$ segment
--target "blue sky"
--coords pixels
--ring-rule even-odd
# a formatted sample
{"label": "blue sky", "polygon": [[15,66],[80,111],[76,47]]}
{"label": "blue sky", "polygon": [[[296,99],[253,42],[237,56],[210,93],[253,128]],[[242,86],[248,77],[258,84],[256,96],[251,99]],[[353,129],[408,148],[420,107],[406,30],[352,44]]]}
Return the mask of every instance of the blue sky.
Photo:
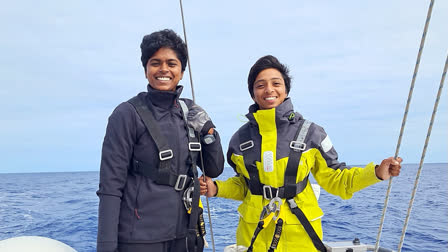
{"label": "blue sky", "polygon": [[[251,65],[261,56],[272,54],[290,67],[293,80],[290,95],[297,111],[325,128],[340,155],[340,160],[352,164],[364,164],[394,155],[409,88],[427,12],[429,1],[414,0],[340,1],[209,1],[183,1],[196,102],[208,111],[222,136],[224,151],[233,132],[242,125],[247,108],[252,102],[247,90],[247,74]],[[147,84],[141,64],[139,46],[143,35],[168,27],[183,35],[179,1],[60,1],[39,1],[19,0],[4,2],[0,11],[0,85],[0,143],[1,161],[0,172],[87,171],[99,170],[101,147],[108,117],[116,105],[145,90]],[[447,23],[448,1],[436,1],[434,8],[400,152],[406,163],[419,163],[448,47]],[[426,162],[448,162],[448,134],[447,91],[445,87],[425,159]],[[185,86],[183,97],[192,97],[188,72],[180,83]]]}

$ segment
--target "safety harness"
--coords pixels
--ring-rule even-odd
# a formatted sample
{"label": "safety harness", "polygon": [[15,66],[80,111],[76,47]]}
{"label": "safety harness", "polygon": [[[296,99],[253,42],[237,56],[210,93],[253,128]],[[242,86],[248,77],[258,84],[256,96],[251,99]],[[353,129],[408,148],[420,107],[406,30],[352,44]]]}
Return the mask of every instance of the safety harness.
{"label": "safety harness", "polygon": [[155,118],[146,101],[146,93],[141,93],[127,101],[133,105],[155,143],[159,152],[159,164],[157,169],[148,164],[133,158],[132,165],[132,171],[149,178],[158,184],[171,186],[177,191],[183,191],[183,202],[190,216],[188,227],[187,244],[188,251],[196,251],[196,247],[204,246],[202,244],[198,245],[196,238],[205,236],[205,224],[199,204],[200,192],[198,176],[196,165],[196,160],[201,149],[201,145],[194,131],[187,123],[188,108],[184,101],[179,98],[179,103],[181,107],[185,124],[188,129],[188,136],[189,158],[191,165],[188,174],[174,174],[170,172],[170,165],[173,157],[173,153],[161,131]]}
{"label": "safety harness", "polygon": [[[259,232],[274,218],[276,225],[274,235],[271,245],[268,251],[270,252],[277,248],[281,233],[283,221],[278,215],[280,210],[281,199],[286,199],[290,208],[292,213],[296,216],[310,237],[316,249],[323,252],[327,251],[325,246],[304,214],[294,201],[294,197],[303,191],[307,185],[309,174],[301,181],[296,183],[297,174],[301,156],[306,147],[305,139],[312,122],[304,120],[299,126],[293,141],[290,142],[290,151],[284,178],[284,186],[276,188],[261,183],[257,167],[255,162],[261,155],[261,146],[254,144],[252,136],[253,126],[249,123],[243,126],[239,132],[240,144],[239,148],[243,154],[245,167],[249,174],[249,179],[245,178],[252,195],[262,195],[265,199],[270,200],[269,204],[264,207],[260,216],[260,220],[252,238],[248,251],[252,251],[255,240]],[[291,113],[289,120],[294,119],[294,113]]]}

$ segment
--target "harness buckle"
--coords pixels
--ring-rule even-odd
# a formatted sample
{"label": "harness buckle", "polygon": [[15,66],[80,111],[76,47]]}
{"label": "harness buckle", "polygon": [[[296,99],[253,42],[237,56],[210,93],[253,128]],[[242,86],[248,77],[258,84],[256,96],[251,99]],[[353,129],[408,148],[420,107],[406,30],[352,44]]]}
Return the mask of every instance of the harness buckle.
{"label": "harness buckle", "polygon": [[298,207],[296,203],[293,198],[291,198],[287,200],[291,209],[296,208]]}
{"label": "harness buckle", "polygon": [[301,151],[305,150],[306,146],[306,143],[297,141],[291,141],[290,144],[290,148],[296,151]]}
{"label": "harness buckle", "polygon": [[254,143],[253,140],[250,140],[248,141],[241,144],[240,144],[239,148],[240,146],[240,151],[244,151],[249,149],[253,147],[254,147]]}
{"label": "harness buckle", "polygon": [[169,150],[160,151],[159,154],[159,159],[162,161],[169,159],[171,159],[173,157],[173,153],[171,149],[167,149]]}
{"label": "harness buckle", "polygon": [[201,151],[201,144],[198,142],[189,142],[189,150],[192,151]]}
{"label": "harness buckle", "polygon": [[[267,185],[263,185],[263,196],[264,198],[270,200],[268,199],[273,199],[273,198],[278,197],[278,192],[280,191],[276,188],[272,188],[271,186]],[[272,190],[275,189],[276,189],[275,197],[274,196]]]}
{"label": "harness buckle", "polygon": [[178,176],[176,183],[174,187],[174,188],[176,191],[180,191],[183,190],[187,181],[187,175],[183,174],[182,174]]}

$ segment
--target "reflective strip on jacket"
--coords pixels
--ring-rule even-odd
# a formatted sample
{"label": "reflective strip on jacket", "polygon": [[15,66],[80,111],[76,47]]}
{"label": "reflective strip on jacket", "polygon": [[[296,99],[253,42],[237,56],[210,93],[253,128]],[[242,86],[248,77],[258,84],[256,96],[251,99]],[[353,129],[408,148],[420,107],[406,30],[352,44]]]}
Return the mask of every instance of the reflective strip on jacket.
{"label": "reflective strip on jacket", "polygon": [[[320,186],[328,192],[339,196],[343,199],[348,199],[352,197],[353,193],[380,181],[375,174],[375,166],[372,162],[363,168],[356,167],[348,168],[344,163],[340,163],[336,152],[323,128],[313,123],[310,127],[305,142],[307,147],[302,154],[298,169],[296,182],[301,181],[311,172]],[[256,162],[261,183],[275,187],[283,186],[284,176],[289,154],[289,144],[293,139],[303,118],[299,113],[294,113],[291,101],[288,97],[283,103],[276,108],[265,110],[257,110],[257,105],[253,105],[249,108],[250,113],[246,115],[253,127],[252,137],[255,145],[261,146],[261,153],[272,152],[274,163],[273,169],[263,167],[263,153]],[[263,207],[270,202],[259,195],[252,195],[246,183],[249,176],[244,164],[244,158],[239,148],[240,142],[238,131],[231,138],[227,155],[228,162],[236,171],[238,175],[225,181],[216,181],[218,189],[218,197],[244,201],[238,208],[240,219],[236,233],[237,239],[237,245],[248,247],[259,219]],[[283,199],[280,216],[284,221],[283,229],[277,251],[316,251],[308,235],[297,218],[290,210],[287,202]],[[322,240],[323,235],[320,218],[324,215],[309,183],[302,193],[296,195],[294,199],[298,206],[304,213]],[[254,251],[267,251],[271,243],[275,225],[273,221],[259,233],[254,245]]]}

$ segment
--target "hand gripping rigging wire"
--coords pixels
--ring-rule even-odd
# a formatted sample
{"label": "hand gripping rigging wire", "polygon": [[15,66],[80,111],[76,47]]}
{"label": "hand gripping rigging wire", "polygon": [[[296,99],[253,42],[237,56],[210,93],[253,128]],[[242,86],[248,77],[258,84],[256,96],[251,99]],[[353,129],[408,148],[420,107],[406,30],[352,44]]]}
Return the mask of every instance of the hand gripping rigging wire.
{"label": "hand gripping rigging wire", "polygon": [[[403,226],[402,232],[399,243],[398,248],[398,252],[401,251],[413,203],[425,155],[430,136],[431,135],[432,127],[435,117],[445,78],[448,66],[448,56],[447,56],[437,96],[435,102],[423,150],[418,170],[414,184],[414,188],[411,195],[411,199],[409,205],[405,222]],[[400,147],[405,125],[410,103],[418,70],[428,28],[434,3],[434,0],[431,0],[428,10],[424,29],[420,44],[417,58],[411,83],[410,89],[403,118],[400,132],[395,154],[395,159],[398,155],[399,149]],[[377,238],[375,246],[374,251],[379,251],[379,246],[380,238],[388,202],[391,189],[392,181],[392,177],[389,182],[385,199],[384,206],[378,231]]]}
{"label": "hand gripping rigging wire", "polygon": [[[214,234],[213,233],[211,216],[208,197],[206,197],[206,203],[209,222],[211,240],[212,242],[212,246],[213,252],[215,252]],[[196,103],[193,82],[191,67],[190,60],[190,56],[187,59],[190,82],[191,89],[193,102]],[[182,0],[179,0],[183,28],[184,38],[187,49],[187,51],[189,56],[188,48],[188,44],[187,40],[185,24],[183,10]],[[204,177],[204,182],[205,180],[205,175],[206,177],[204,166],[202,151],[199,151],[200,155],[200,157],[201,167],[202,167],[201,171]],[[204,238],[204,242],[206,242],[205,237]]]}

